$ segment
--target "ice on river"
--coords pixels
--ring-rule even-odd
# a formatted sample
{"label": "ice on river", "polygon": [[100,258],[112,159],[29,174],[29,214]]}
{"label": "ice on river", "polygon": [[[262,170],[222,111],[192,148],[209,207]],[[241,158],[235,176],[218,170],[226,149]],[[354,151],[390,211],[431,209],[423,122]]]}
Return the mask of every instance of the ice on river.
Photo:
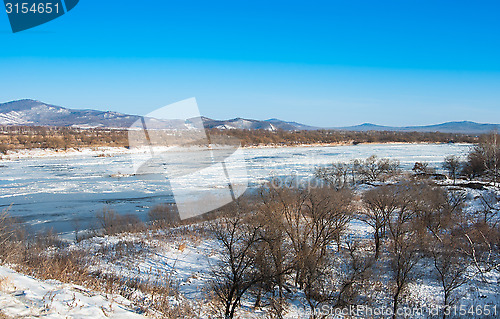
{"label": "ice on river", "polygon": [[[35,230],[51,228],[58,232],[67,233],[88,227],[94,214],[105,207],[113,209],[122,214],[134,214],[145,220],[149,208],[160,203],[173,202],[173,197],[167,178],[144,180],[133,175],[133,166],[131,155],[123,152],[118,152],[106,157],[98,156],[99,152],[89,152],[81,154],[69,154],[65,156],[23,157],[18,159],[4,160],[0,161],[0,209],[9,209],[9,213],[24,220]],[[335,162],[345,162],[357,158],[362,159],[374,154],[380,157],[386,157],[399,160],[403,168],[410,169],[416,161],[427,162],[434,167],[439,168],[445,156],[453,154],[465,156],[472,146],[465,144],[362,144],[354,146],[335,146],[264,148],[244,148],[250,187],[260,184],[271,176],[283,176],[294,174],[301,176],[312,176],[315,167]],[[184,188],[197,187],[195,181],[186,180]]]}

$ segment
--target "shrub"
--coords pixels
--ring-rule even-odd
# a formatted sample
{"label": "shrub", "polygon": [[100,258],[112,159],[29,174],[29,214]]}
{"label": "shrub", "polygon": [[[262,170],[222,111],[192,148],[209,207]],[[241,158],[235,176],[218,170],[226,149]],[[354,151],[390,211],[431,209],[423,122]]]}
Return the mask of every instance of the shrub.
{"label": "shrub", "polygon": [[180,220],[179,214],[174,205],[162,204],[156,206],[152,208],[148,211],[148,218],[153,227],[159,228],[172,227],[179,224]]}
{"label": "shrub", "polygon": [[0,264],[3,262],[13,262],[20,259],[21,255],[24,250],[24,244],[23,242],[25,238],[24,233],[17,222],[14,218],[10,217],[7,211],[0,212]]}
{"label": "shrub", "polygon": [[107,235],[113,235],[118,233],[127,232],[138,232],[144,230],[145,226],[138,217],[130,214],[124,215],[118,215],[115,211],[110,209],[104,208],[103,210],[96,214],[97,223],[97,229],[94,231],[103,233]]}
{"label": "shrub", "polygon": [[455,184],[457,175],[459,172],[462,165],[462,161],[461,163],[459,156],[452,155],[446,157],[443,164],[443,168],[448,172],[449,176],[449,177],[453,179],[453,183]]}

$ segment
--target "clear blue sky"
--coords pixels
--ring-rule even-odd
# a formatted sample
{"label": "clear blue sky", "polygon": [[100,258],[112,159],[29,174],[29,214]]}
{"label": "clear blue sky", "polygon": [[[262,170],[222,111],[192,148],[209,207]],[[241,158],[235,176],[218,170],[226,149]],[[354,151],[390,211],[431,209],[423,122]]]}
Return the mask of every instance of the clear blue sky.
{"label": "clear blue sky", "polygon": [[159,0],[137,1],[110,1],[82,0],[75,9],[58,19],[28,31],[12,34],[6,13],[0,13],[0,102],[23,98],[30,98],[73,108],[92,108],[144,115],[154,109],[185,98],[196,97],[203,115],[219,119],[238,117],[265,119],[273,117],[326,127],[357,124],[367,122],[388,125],[416,125],[458,120],[469,120],[487,123],[500,123],[500,1],[430,1],[416,0],[374,1],[242,1],[171,1]]}

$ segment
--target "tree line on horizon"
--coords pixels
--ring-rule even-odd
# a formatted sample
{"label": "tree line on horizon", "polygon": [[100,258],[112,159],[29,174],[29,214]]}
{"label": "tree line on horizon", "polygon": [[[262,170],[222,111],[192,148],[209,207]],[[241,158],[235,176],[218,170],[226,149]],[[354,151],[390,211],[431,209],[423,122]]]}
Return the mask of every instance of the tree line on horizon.
{"label": "tree line on horizon", "polygon": [[[293,146],[311,144],[333,144],[388,143],[392,142],[411,143],[419,142],[436,143],[476,143],[480,140],[478,136],[462,134],[434,132],[409,132],[375,131],[361,132],[329,130],[317,130],[289,131],[279,130],[275,131],[261,130],[242,130],[238,129],[230,130],[208,129],[207,133],[214,140],[224,137],[237,138],[243,147],[256,146]],[[129,147],[128,131],[123,129],[114,129],[92,128],[88,129],[65,127],[17,126],[0,126],[0,154],[5,154],[9,151],[24,149],[51,149],[64,150],[72,148],[95,147]]]}

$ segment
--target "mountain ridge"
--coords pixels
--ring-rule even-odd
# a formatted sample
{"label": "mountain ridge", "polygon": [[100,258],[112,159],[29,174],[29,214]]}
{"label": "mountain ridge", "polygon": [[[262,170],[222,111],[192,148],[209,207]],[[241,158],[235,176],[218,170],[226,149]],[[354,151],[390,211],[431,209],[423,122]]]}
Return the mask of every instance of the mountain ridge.
{"label": "mountain ridge", "polygon": [[364,123],[359,125],[335,128],[340,130],[364,132],[365,131],[385,131],[408,132],[432,132],[451,133],[474,134],[484,134],[496,130],[500,130],[500,124],[478,123],[470,121],[453,121],[437,124],[417,126],[403,126],[399,127],[393,126],[385,126],[369,123]]}
{"label": "mountain ridge", "polygon": [[[45,103],[37,100],[26,99],[0,103],[0,125],[57,126],[87,128],[128,128],[142,116],[110,111],[102,111],[90,109],[73,109]],[[455,121],[429,125],[415,126],[386,126],[369,123],[363,123],[359,125],[339,127],[322,128],[291,121],[285,121],[275,118],[264,120],[247,119],[239,117],[226,120],[217,120],[206,117],[202,117],[205,127],[212,129],[229,129],[266,130],[273,131],[280,130],[291,131],[328,129],[346,131],[386,131],[409,132],[432,132],[474,134],[481,134],[500,129],[500,124],[478,123],[470,121]],[[173,120],[157,120],[159,126],[174,129],[185,129],[184,125]]]}

